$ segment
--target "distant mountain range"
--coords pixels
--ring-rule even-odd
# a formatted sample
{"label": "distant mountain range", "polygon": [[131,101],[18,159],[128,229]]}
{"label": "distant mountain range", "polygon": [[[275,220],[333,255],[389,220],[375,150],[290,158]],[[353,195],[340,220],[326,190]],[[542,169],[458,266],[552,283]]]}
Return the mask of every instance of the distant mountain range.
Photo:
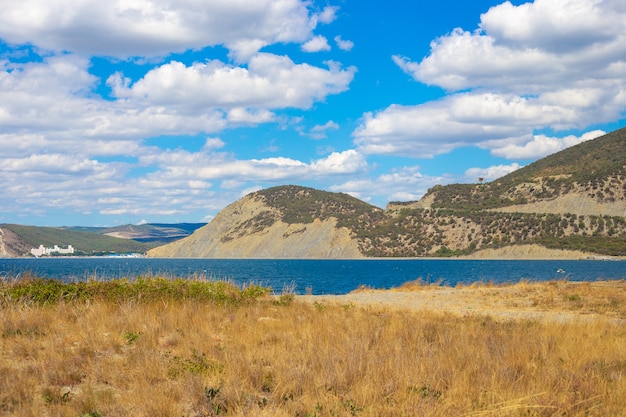
{"label": "distant mountain range", "polygon": [[0,256],[11,257],[29,256],[31,249],[42,245],[47,247],[72,245],[79,255],[97,255],[135,253],[144,253],[151,248],[185,237],[207,223],[154,224],[126,225],[108,228],[100,227],[43,227],[8,224],[0,224]]}
{"label": "distant mountain range", "polygon": [[626,256],[626,128],[553,154],[490,183],[458,184],[432,187],[420,201],[391,203],[383,210],[345,194],[329,192],[291,185],[276,187],[252,193],[224,209],[208,224],[187,237],[149,251],[148,256],[161,257],[267,258],[348,258],[371,257],[478,256],[486,253],[496,257],[506,253],[510,258],[529,253],[531,257]]}

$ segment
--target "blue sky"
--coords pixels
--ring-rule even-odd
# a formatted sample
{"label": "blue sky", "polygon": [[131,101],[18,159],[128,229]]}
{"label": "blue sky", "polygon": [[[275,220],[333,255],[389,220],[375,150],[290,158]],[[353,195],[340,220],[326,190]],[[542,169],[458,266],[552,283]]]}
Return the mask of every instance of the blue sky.
{"label": "blue sky", "polygon": [[251,191],[283,184],[295,184],[350,194],[383,208],[390,201],[418,200],[433,185],[494,179],[542,157],[626,125],[626,4],[621,0],[536,0],[532,2],[467,1],[411,2],[401,1],[193,0],[75,0],[0,0],[0,223],[110,226],[129,223],[209,221],[223,208]]}

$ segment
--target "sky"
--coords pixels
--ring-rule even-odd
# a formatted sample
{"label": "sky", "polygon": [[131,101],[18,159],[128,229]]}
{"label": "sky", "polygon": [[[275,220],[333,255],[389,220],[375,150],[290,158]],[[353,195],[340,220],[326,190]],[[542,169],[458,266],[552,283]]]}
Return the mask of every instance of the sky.
{"label": "sky", "polygon": [[622,0],[537,0],[533,2],[474,0],[407,1],[335,0],[0,0],[0,222],[44,226],[107,226],[148,223],[208,222],[223,208],[251,192],[278,185],[294,184],[335,192],[344,192],[383,209],[389,201],[416,201],[435,185],[490,181],[552,153],[626,126],[626,3]]}

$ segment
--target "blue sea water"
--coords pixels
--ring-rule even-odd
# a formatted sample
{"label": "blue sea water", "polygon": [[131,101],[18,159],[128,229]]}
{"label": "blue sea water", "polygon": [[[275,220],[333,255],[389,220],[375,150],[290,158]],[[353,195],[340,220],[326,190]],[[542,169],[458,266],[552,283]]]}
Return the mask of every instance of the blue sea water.
{"label": "blue sea water", "polygon": [[240,285],[252,283],[270,287],[279,294],[285,286],[295,289],[295,293],[304,293],[309,290],[314,294],[345,294],[363,285],[375,288],[389,288],[418,279],[433,283],[440,281],[445,285],[468,284],[478,281],[500,283],[524,280],[543,281],[566,278],[571,281],[585,281],[626,279],[626,261],[572,260],[468,260],[434,259],[392,259],[336,260],[203,259],[103,258],[8,258],[0,260],[0,279],[12,278],[28,273],[47,278],[70,280],[133,278],[149,275],[186,278],[196,276],[231,280]]}

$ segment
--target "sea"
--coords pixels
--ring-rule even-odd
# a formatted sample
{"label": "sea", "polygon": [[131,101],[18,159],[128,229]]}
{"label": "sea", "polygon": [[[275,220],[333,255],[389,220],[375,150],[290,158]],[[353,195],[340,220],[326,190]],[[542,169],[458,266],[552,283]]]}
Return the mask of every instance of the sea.
{"label": "sea", "polygon": [[399,286],[407,282],[420,280],[426,283],[455,286],[459,283],[468,285],[475,282],[492,283],[513,283],[521,281],[540,281],[561,280],[578,281],[619,280],[626,279],[626,260],[471,260],[449,259],[369,259],[347,260],[223,259],[171,259],[108,257],[87,258],[59,257],[55,258],[0,258],[0,280],[8,280],[30,275],[65,281],[97,280],[161,276],[169,278],[200,278],[230,281],[239,286],[254,284],[269,287],[278,294],[288,290],[297,294],[344,294],[363,286],[379,289],[386,289]]}

